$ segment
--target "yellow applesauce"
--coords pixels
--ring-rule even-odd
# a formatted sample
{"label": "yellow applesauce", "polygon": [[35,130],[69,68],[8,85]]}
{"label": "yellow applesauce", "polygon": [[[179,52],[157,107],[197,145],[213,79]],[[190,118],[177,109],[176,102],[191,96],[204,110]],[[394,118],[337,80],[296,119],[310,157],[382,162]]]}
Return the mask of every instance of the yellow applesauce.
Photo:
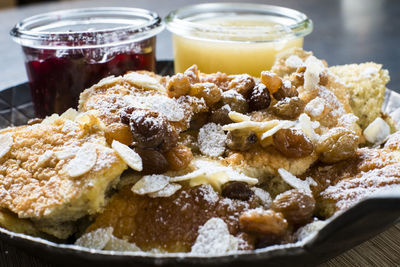
{"label": "yellow applesauce", "polygon": [[253,76],[259,76],[261,71],[270,69],[274,63],[276,55],[292,47],[302,47],[304,37],[312,31],[312,21],[304,14],[295,10],[271,5],[239,3],[214,3],[212,4],[202,4],[185,7],[171,12],[166,18],[167,29],[172,32],[175,72],[182,72],[192,65],[197,64],[200,70],[205,73],[224,72],[228,74],[234,74],[247,73]]}
{"label": "yellow applesauce", "polygon": [[[203,73],[213,73],[218,71],[233,74],[247,73],[253,76],[258,76],[262,70],[269,70],[272,66],[277,54],[289,48],[303,46],[303,37],[294,38],[292,39],[267,42],[223,40],[207,40],[173,34],[173,44],[174,54],[175,72],[182,72],[195,63]],[[241,25],[242,27],[265,26],[275,27],[276,23],[267,22],[264,20],[235,20],[232,18],[225,19],[202,21],[202,23],[207,24],[219,25],[225,27],[237,26]]]}

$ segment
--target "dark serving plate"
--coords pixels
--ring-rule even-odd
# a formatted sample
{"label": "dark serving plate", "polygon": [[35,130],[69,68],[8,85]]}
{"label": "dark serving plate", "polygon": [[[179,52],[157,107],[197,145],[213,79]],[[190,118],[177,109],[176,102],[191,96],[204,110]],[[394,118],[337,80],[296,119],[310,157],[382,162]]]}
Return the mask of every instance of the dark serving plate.
{"label": "dark serving plate", "polygon": [[[254,251],[216,257],[203,256],[195,256],[179,253],[150,255],[140,252],[125,252],[99,251],[78,247],[71,245],[59,244],[21,234],[17,234],[4,229],[0,228],[0,240],[12,245],[33,255],[44,259],[59,266],[81,265],[86,266],[214,266],[243,266],[248,263],[257,266],[307,266],[319,264],[365,241],[382,232],[399,220],[400,216],[400,192],[391,194],[379,195],[364,200],[336,217],[329,219],[327,224],[320,230],[302,242],[291,244],[268,247]],[[0,128],[23,124],[34,115],[28,85],[23,84],[0,91]],[[384,111],[389,113],[400,107],[400,95],[388,89],[384,106]],[[169,61],[160,61],[157,65],[158,72],[163,75],[171,74],[173,64]]]}

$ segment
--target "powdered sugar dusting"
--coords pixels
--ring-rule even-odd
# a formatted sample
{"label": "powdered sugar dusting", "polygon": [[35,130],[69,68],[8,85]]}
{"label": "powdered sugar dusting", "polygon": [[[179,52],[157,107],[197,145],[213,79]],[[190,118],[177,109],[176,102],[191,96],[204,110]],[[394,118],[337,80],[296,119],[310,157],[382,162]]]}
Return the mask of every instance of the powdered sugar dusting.
{"label": "powdered sugar dusting", "polygon": [[296,68],[297,68],[303,65],[304,64],[301,58],[300,58],[296,55],[292,55],[288,57],[285,61],[285,65],[289,67]]}
{"label": "powdered sugar dusting", "polygon": [[386,166],[381,169],[376,169],[366,172],[361,172],[357,177],[350,179],[346,179],[341,181],[335,185],[329,187],[321,193],[321,196],[328,199],[332,199],[336,201],[336,207],[341,210],[349,208],[363,199],[370,196],[374,193],[384,190],[391,190],[400,189],[400,162],[395,164]]}
{"label": "powdered sugar dusting", "polygon": [[75,243],[76,245],[99,250],[103,249],[112,237],[113,228],[112,227],[109,227],[105,228],[100,228],[94,231],[85,234],[78,238]]}
{"label": "powdered sugar dusting", "polygon": [[210,218],[204,225],[200,227],[198,236],[193,246],[191,251],[192,253],[207,254],[213,254],[211,255],[219,254],[223,254],[229,252],[236,251],[238,248],[238,241],[234,236],[230,235],[227,224],[223,220],[219,218]]}
{"label": "powdered sugar dusting", "polygon": [[157,112],[163,115],[170,121],[182,121],[185,117],[185,112],[179,103],[175,99],[162,95],[137,96],[131,95],[127,95],[123,97],[126,106],[134,107],[137,108],[146,109]]}
{"label": "powdered sugar dusting", "polygon": [[221,156],[225,151],[225,145],[227,138],[227,136],[222,129],[220,125],[213,123],[208,123],[202,127],[199,131],[198,138],[198,143],[201,153],[208,156],[215,157]]}
{"label": "powdered sugar dusting", "polygon": [[318,97],[317,97],[313,99],[305,106],[305,112],[311,116],[312,117],[317,117],[321,116],[325,108],[325,102],[322,98]]}
{"label": "powdered sugar dusting", "polygon": [[256,187],[252,187],[251,189],[254,193],[256,197],[258,197],[261,201],[263,205],[264,208],[268,209],[271,205],[272,203],[272,199],[269,193],[266,191],[260,188]]}

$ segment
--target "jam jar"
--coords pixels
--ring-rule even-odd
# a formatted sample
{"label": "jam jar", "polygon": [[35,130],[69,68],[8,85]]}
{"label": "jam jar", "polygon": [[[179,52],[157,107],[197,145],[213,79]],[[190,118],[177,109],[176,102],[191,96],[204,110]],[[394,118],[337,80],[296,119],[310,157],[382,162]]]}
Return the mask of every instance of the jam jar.
{"label": "jam jar", "polygon": [[155,70],[155,49],[156,35],[162,31],[164,26],[160,17],[155,13],[147,10],[134,8],[109,8],[95,8],[68,10],[47,13],[27,18],[16,25],[10,33],[14,40],[21,45],[25,56],[25,63],[35,111],[37,117],[44,117],[53,113],[61,113],[71,107],[77,108],[80,93],[103,78],[112,75],[121,75],[131,70]]}
{"label": "jam jar", "polygon": [[200,70],[205,73],[222,72],[233,74],[247,73],[254,76],[259,76],[261,71],[270,69],[274,62],[276,55],[292,47],[302,47],[304,37],[312,32],[312,22],[305,14],[292,9],[276,6],[260,4],[242,3],[208,3],[184,7],[169,13],[165,20],[167,29],[173,33],[173,41],[175,72],[182,72],[193,64],[197,64]]}

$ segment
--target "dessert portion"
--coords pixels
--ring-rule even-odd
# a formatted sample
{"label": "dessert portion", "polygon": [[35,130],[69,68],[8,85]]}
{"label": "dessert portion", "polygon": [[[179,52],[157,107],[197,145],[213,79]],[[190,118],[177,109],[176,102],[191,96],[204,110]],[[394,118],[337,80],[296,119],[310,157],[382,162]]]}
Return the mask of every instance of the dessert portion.
{"label": "dessert portion", "polygon": [[97,214],[105,204],[105,196],[108,190],[118,183],[119,176],[127,167],[114,150],[106,145],[104,134],[104,126],[96,116],[90,113],[80,113],[70,110],[60,116],[56,115],[49,117],[38,123],[14,128],[7,128],[0,131],[0,206],[2,215],[0,225],[7,227],[13,215],[21,219],[25,219],[20,232],[31,234],[34,228],[37,233],[42,232],[60,239],[65,239],[76,231],[75,221],[89,214]]}
{"label": "dessert portion", "polygon": [[[204,74],[195,66],[171,77],[162,77],[147,71],[131,72],[119,77],[107,77],[81,94],[78,112],[71,110],[60,116],[54,115],[37,124],[5,129],[0,132],[0,197],[0,224],[7,229],[48,238],[52,236],[62,239],[72,235],[76,245],[97,249],[124,251],[144,251],[152,253],[186,252],[214,255],[261,248],[272,245],[297,242],[323,226],[326,219],[345,210],[373,192],[399,186],[398,167],[400,146],[397,132],[389,137],[392,131],[380,109],[384,95],[382,91],[388,81],[388,73],[375,63],[329,67],[326,62],[301,49],[295,49],[280,56],[271,71],[262,71],[259,77],[218,73]],[[362,103],[378,90],[369,115]]]}
{"label": "dessert portion", "polygon": [[316,213],[324,218],[328,218],[336,213],[344,211],[362,199],[375,193],[390,191],[400,190],[400,137],[399,132],[390,136],[383,148],[362,148],[358,149],[354,157],[344,162],[339,162],[335,164],[326,166],[320,165],[315,166],[308,171],[302,177],[312,177],[317,184],[312,188],[313,194],[317,201],[318,205]]}

